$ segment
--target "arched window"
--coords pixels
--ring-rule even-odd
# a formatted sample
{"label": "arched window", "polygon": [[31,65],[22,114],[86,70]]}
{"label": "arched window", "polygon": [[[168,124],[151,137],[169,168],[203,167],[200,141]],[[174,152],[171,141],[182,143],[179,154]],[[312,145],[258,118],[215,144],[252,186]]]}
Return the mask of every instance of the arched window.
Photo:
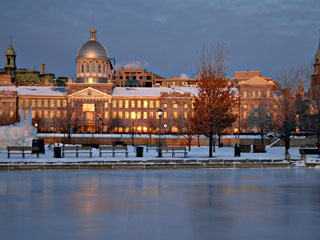
{"label": "arched window", "polygon": [[82,63],[81,68],[81,72],[84,73],[84,65]]}
{"label": "arched window", "polygon": [[95,64],[93,62],[92,67],[92,72],[95,72]]}
{"label": "arched window", "polygon": [[105,73],[105,64],[103,64],[103,73]]}
{"label": "arched window", "polygon": [[98,67],[98,73],[101,73],[101,64],[99,64]]}
{"label": "arched window", "polygon": [[87,62],[87,72],[89,72],[90,68],[89,69],[89,64]]}

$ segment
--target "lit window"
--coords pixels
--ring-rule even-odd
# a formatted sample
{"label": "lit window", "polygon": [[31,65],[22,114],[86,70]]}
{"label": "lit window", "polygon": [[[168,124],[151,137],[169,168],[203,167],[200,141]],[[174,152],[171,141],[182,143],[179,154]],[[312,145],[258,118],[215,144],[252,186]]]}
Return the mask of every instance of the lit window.
{"label": "lit window", "polygon": [[136,113],[135,112],[131,112],[131,119],[136,119]]}
{"label": "lit window", "polygon": [[184,106],[187,110],[188,107],[188,104],[184,104]]}
{"label": "lit window", "polygon": [[83,104],[83,112],[94,112],[95,111],[95,107],[94,104]]}
{"label": "lit window", "polygon": [[243,107],[245,109],[247,109],[247,104],[244,104]]}
{"label": "lit window", "polygon": [[112,116],[114,120],[117,116],[117,112],[113,112],[112,115]]}
{"label": "lit window", "polygon": [[44,111],[44,118],[48,118],[48,111]]}
{"label": "lit window", "polygon": [[54,107],[54,100],[52,98],[50,101],[50,107]]}
{"label": "lit window", "polygon": [[104,118],[107,119],[109,119],[109,112],[105,112],[104,114]]}
{"label": "lit window", "polygon": [[37,115],[40,119],[42,116],[42,112],[40,111],[38,111]]}
{"label": "lit window", "polygon": [[187,119],[188,119],[188,113],[186,112],[184,112],[184,118]]}
{"label": "lit window", "polygon": [[38,99],[38,107],[41,107],[41,99]]}
{"label": "lit window", "polygon": [[108,108],[108,102],[105,102],[105,108]]}
{"label": "lit window", "polygon": [[60,119],[60,111],[57,111],[56,115],[58,119],[59,117]]}
{"label": "lit window", "polygon": [[129,100],[125,100],[125,108],[129,108]]}
{"label": "lit window", "polygon": [[131,100],[131,108],[135,108],[135,100]]}
{"label": "lit window", "polygon": [[160,101],[158,99],[156,102],[156,108],[159,108],[160,106]]}
{"label": "lit window", "polygon": [[246,98],[247,96],[247,92],[245,90],[243,93],[243,97]]}
{"label": "lit window", "polygon": [[57,107],[60,107],[60,100],[58,98],[57,103]]}
{"label": "lit window", "polygon": [[141,108],[141,100],[138,100],[137,103],[137,107],[140,108]]}
{"label": "lit window", "polygon": [[54,118],[54,111],[50,111],[50,118]]}
{"label": "lit window", "polygon": [[167,108],[167,104],[163,104],[163,107],[166,108]]}
{"label": "lit window", "polygon": [[13,111],[10,111],[10,118],[14,117],[13,116]]}
{"label": "lit window", "polygon": [[253,91],[252,93],[252,97],[255,97],[255,92]]}
{"label": "lit window", "polygon": [[35,99],[30,100],[32,101],[31,105],[33,106],[31,107],[35,107]]}
{"label": "lit window", "polygon": [[167,116],[167,112],[164,112],[164,117],[166,120]]}
{"label": "lit window", "polygon": [[146,100],[143,101],[143,106],[144,108],[148,108],[148,101]]}
{"label": "lit window", "polygon": [[67,100],[63,100],[63,107],[66,107],[67,105]]}
{"label": "lit window", "polygon": [[119,108],[122,108],[123,106],[123,101],[121,100],[119,100]]}
{"label": "lit window", "polygon": [[173,116],[174,114],[174,119],[177,119],[178,118],[178,114],[179,113],[175,112],[174,112]]}
{"label": "lit window", "polygon": [[155,107],[153,106],[154,102],[153,100],[152,100],[150,100],[150,106],[148,107],[152,108]]}
{"label": "lit window", "polygon": [[123,117],[123,112],[118,112],[118,115],[121,120]]}
{"label": "lit window", "polygon": [[25,99],[25,106],[28,107],[29,105],[29,99]]}
{"label": "lit window", "polygon": [[148,117],[147,116],[147,112],[144,112],[143,115],[143,119],[147,119]]}
{"label": "lit window", "polygon": [[178,108],[178,104],[174,104],[174,108]]}
{"label": "lit window", "polygon": [[243,112],[243,118],[246,119],[247,117],[247,112]]}
{"label": "lit window", "polygon": [[125,119],[129,119],[129,112],[125,112]]}
{"label": "lit window", "polygon": [[137,112],[137,119],[141,119],[141,112]]}
{"label": "lit window", "polygon": [[117,106],[116,100],[113,100],[112,103],[113,108],[116,108]]}

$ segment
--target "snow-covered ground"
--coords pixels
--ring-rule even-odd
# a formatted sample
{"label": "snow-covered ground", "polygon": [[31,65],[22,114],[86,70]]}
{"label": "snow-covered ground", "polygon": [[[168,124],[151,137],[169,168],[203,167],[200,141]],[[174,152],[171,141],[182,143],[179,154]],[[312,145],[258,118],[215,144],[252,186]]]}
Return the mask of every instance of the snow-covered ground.
{"label": "snow-covered ground", "polygon": [[[91,159],[87,153],[80,154],[78,158],[75,157],[75,154],[71,154],[65,155],[65,158],[54,158],[53,148],[49,149],[46,145],[46,152],[43,156],[41,153],[39,159],[34,155],[27,154],[23,160],[22,156],[19,154],[11,155],[9,160],[7,157],[7,150],[2,150],[0,154],[0,161],[10,161],[14,162],[17,161],[22,162],[20,161],[49,162],[53,162],[88,161],[110,161],[133,160],[141,161],[146,160],[157,160],[157,150],[150,150],[147,153],[145,147],[144,149],[142,158],[137,158],[133,146],[128,146],[129,157],[125,157],[125,153],[116,153],[116,157],[112,157],[112,154],[105,154],[101,157],[99,157],[99,149],[93,149],[93,154]],[[222,160],[248,159],[261,160],[267,159],[272,160],[284,160],[284,153],[285,149],[282,147],[266,147],[266,153],[241,153],[241,157],[234,157],[234,148],[230,147],[225,147],[221,148],[216,148],[213,159]],[[197,159],[201,160],[208,159],[208,146],[203,147],[192,147],[191,151],[188,154],[188,159]],[[289,151],[292,159],[300,160],[299,148],[291,148]],[[163,159],[171,159],[171,153],[166,153],[164,150],[163,155]],[[180,153],[181,154],[176,154],[176,159],[181,159],[184,155]]]}

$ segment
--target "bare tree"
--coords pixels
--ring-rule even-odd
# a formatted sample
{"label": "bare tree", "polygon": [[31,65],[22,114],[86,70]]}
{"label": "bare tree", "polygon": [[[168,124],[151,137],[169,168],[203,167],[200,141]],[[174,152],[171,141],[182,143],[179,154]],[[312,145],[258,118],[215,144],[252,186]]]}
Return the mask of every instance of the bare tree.
{"label": "bare tree", "polygon": [[238,100],[235,95],[231,90],[232,87],[227,80],[227,69],[228,65],[226,59],[227,51],[224,43],[218,43],[215,47],[211,46],[207,51],[204,47],[200,61],[200,66],[198,69],[198,95],[195,99],[194,107],[195,115],[198,115],[200,119],[200,125],[198,126],[205,135],[209,137],[209,157],[212,157],[213,147],[213,136],[216,135],[230,124],[235,121],[236,117],[232,110],[238,102]]}
{"label": "bare tree", "polygon": [[281,90],[281,94],[276,102],[279,107],[279,119],[277,119],[277,124],[281,132],[285,142],[285,155],[288,160],[290,156],[288,151],[290,147],[290,138],[292,134],[296,129],[296,117],[297,107],[293,98],[292,93],[298,89],[300,72],[295,70],[291,69],[287,71],[283,70],[278,77],[278,81],[281,85],[282,89]]}

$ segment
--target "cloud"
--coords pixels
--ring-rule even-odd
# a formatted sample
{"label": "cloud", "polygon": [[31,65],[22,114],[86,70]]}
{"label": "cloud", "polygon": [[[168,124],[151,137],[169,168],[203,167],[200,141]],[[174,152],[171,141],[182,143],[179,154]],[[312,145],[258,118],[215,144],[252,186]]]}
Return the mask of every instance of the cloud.
{"label": "cloud", "polygon": [[184,73],[183,72],[180,76],[180,79],[189,79],[188,75]]}
{"label": "cloud", "polygon": [[127,69],[125,68],[129,69],[142,68],[146,68],[148,66],[148,62],[145,62],[144,61],[143,66],[140,61],[134,61],[126,63],[127,62],[123,61],[120,63],[115,65],[115,69],[117,70],[122,68]]}

